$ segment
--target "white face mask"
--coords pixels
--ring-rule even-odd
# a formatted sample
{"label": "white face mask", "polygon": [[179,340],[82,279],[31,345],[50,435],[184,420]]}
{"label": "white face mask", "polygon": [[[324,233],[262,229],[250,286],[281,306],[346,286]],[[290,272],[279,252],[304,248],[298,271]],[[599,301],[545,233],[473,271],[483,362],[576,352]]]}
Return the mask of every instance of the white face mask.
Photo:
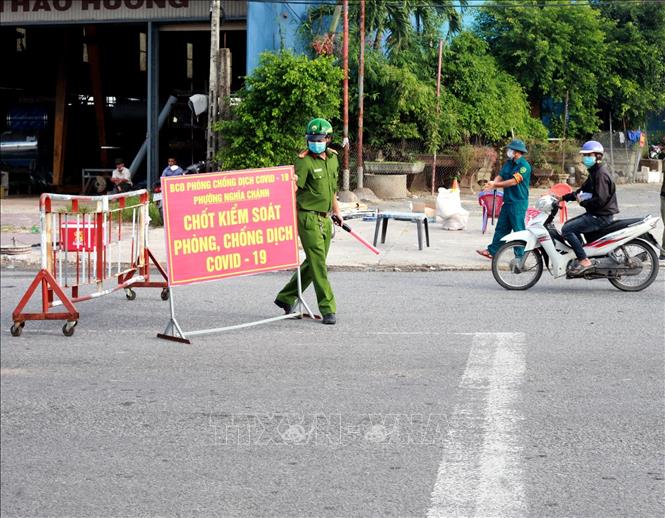
{"label": "white face mask", "polygon": [[508,149],[506,152],[506,154],[509,159],[513,159],[514,157],[514,150],[512,149]]}

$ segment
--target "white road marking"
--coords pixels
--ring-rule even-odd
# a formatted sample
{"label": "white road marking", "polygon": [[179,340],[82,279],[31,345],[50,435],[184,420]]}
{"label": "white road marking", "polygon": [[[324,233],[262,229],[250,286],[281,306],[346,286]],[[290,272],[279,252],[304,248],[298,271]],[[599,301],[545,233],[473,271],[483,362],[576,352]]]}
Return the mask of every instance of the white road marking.
{"label": "white road marking", "polygon": [[427,514],[428,518],[441,517],[519,517],[528,515],[524,492],[521,447],[519,440],[519,424],[523,417],[519,411],[520,388],[525,370],[525,335],[521,333],[475,333],[466,368],[459,386],[459,401],[452,415],[443,457],[432,494],[431,505]]}

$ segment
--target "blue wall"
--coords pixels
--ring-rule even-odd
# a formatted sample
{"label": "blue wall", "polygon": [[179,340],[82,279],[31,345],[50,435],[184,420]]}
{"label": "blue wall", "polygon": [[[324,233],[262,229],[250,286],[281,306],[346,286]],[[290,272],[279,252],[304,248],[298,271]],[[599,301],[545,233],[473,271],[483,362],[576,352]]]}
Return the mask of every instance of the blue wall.
{"label": "blue wall", "polygon": [[259,62],[260,53],[267,51],[277,51],[283,48],[292,50],[299,53],[304,50],[299,40],[297,31],[309,7],[313,4],[268,2],[254,2],[248,1],[247,26],[247,75],[251,74]]}

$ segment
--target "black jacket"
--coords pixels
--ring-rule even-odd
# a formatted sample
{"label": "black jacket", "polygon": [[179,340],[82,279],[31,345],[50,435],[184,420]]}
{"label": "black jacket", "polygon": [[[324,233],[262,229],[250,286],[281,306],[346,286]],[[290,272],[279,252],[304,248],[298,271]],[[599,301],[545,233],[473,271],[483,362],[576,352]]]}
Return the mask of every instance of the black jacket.
{"label": "black jacket", "polygon": [[579,203],[589,214],[606,216],[619,213],[618,203],[616,196],[616,187],[606,166],[601,163],[597,163],[589,169],[589,176],[580,189],[563,197],[564,201],[576,201],[576,196],[579,192],[592,193],[592,198]]}

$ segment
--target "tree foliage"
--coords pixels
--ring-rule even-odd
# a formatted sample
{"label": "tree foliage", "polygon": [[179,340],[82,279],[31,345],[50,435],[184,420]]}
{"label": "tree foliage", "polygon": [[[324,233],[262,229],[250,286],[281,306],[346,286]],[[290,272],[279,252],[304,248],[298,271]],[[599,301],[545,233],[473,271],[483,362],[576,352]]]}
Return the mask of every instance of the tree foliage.
{"label": "tree foliage", "polygon": [[[371,51],[366,54],[365,80],[364,84],[365,92],[364,128],[365,140],[370,147],[381,150],[387,159],[402,159],[400,146],[406,141],[423,140],[427,148],[437,144],[436,120],[434,116],[435,92],[430,82],[422,82],[417,75],[407,68],[393,65],[381,52]],[[357,115],[357,88],[354,84],[351,105],[354,119]]]}
{"label": "tree foliage", "polygon": [[[365,15],[365,30],[368,46],[376,50],[385,49],[388,54],[396,54],[417,48],[424,37],[437,41],[441,34],[441,27],[447,24],[449,36],[461,30],[463,12],[468,4],[468,0],[431,0],[427,2],[420,0],[366,0]],[[330,30],[329,22],[341,1],[314,6],[310,8],[300,30],[301,35],[307,46],[322,33]],[[358,2],[349,2],[349,17],[351,30],[356,40],[359,29],[360,6]],[[341,40],[341,34],[337,38]]]}
{"label": "tree foliage", "polygon": [[608,47],[608,76],[601,100],[601,106],[619,119],[623,118],[630,124],[638,125],[642,123],[649,112],[656,112],[665,108],[665,4],[661,3],[647,6],[639,3],[611,3],[594,1],[594,5],[598,8],[605,22],[605,30]]}
{"label": "tree foliage", "polygon": [[216,127],[225,143],[217,158],[223,169],[275,166],[292,163],[296,153],[304,147],[304,133],[307,122],[314,116],[330,119],[338,117],[341,100],[341,84],[343,72],[334,62],[334,58],[324,57],[313,59],[285,51],[277,53],[263,53],[259,65],[247,79],[239,94],[241,101],[234,109],[231,120],[220,122]]}
{"label": "tree foliage", "polygon": [[545,129],[539,121],[531,118],[525,92],[513,77],[498,66],[493,56],[489,54],[487,44],[469,32],[463,32],[454,39],[445,54],[443,70],[443,88],[453,96],[451,109],[457,114],[457,123],[461,128],[461,137],[467,141],[472,137],[479,138],[487,142],[497,142],[513,132],[523,137],[541,137],[545,135]]}
{"label": "tree foliage", "polygon": [[564,102],[568,93],[569,105],[569,135],[584,135],[596,130],[600,121],[598,117],[598,102],[608,70],[608,48],[599,11],[586,4],[549,6],[538,0],[524,0],[520,6],[498,8],[497,1],[493,0],[481,9],[476,28],[478,33],[483,37],[501,66],[515,76],[527,92],[530,101],[538,110],[543,99],[550,98],[555,101]]}

